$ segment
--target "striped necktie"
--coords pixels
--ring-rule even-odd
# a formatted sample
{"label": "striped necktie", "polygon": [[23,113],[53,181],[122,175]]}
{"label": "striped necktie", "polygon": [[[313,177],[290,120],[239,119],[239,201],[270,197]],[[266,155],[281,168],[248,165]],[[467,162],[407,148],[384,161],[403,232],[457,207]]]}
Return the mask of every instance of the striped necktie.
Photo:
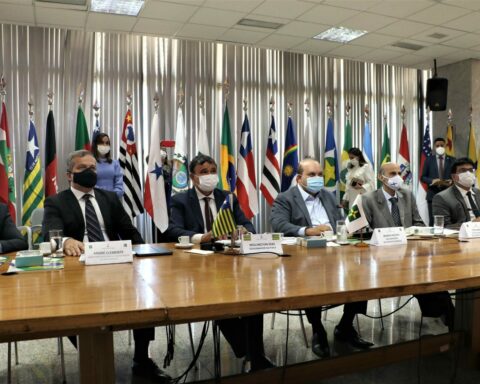
{"label": "striped necktie", "polygon": [[402,224],[399,210],[398,205],[398,199],[395,197],[393,197],[389,199],[391,203],[391,213],[395,226],[400,227],[402,226]]}
{"label": "striped necktie", "polygon": [[84,194],[83,198],[85,202],[85,222],[87,231],[87,235],[89,242],[105,241],[102,232],[98,218],[92,203],[90,199],[94,197],[89,194]]}

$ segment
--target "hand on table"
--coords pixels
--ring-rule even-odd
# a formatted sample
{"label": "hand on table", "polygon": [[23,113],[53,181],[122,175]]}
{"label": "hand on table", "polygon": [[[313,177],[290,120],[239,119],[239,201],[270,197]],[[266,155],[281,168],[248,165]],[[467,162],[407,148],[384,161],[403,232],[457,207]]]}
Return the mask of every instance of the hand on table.
{"label": "hand on table", "polygon": [[84,251],[84,245],[83,243],[72,238],[70,238],[64,241],[63,248],[64,254],[68,255],[69,256],[80,256]]}
{"label": "hand on table", "polygon": [[305,229],[305,235],[308,236],[317,236],[321,234],[326,231],[330,231],[331,229],[331,227],[327,225],[317,225],[317,226]]}

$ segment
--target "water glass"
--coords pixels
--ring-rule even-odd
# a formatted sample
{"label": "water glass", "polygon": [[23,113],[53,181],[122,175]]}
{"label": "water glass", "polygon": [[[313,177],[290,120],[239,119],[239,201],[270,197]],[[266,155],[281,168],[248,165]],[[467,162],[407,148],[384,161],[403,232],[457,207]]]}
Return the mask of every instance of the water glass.
{"label": "water glass", "polygon": [[336,231],[337,239],[336,239],[338,243],[347,243],[348,241],[347,226],[346,228],[345,220],[337,220],[336,223]]}
{"label": "water glass", "polygon": [[444,229],[444,216],[440,215],[435,215],[434,218],[434,235],[443,235]]}
{"label": "water glass", "polygon": [[49,236],[51,249],[51,253],[52,257],[63,257],[63,251],[62,234],[63,236],[62,230],[50,230],[49,232]]}

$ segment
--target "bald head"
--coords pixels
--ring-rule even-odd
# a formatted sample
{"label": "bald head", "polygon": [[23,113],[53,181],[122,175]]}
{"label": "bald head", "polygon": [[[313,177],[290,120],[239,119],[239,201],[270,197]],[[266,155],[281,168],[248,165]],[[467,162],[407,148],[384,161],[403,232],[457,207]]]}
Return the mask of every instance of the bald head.
{"label": "bald head", "polygon": [[316,176],[323,175],[323,170],[321,165],[320,162],[315,159],[311,158],[306,158],[299,162],[297,173],[299,176],[303,176],[305,172],[307,177],[309,173],[316,172],[316,173],[309,176]]}
{"label": "bald head", "polygon": [[392,177],[396,175],[401,175],[401,172],[400,165],[396,163],[391,162],[387,162],[387,163],[382,164],[379,171],[379,177],[384,176],[388,177]]}

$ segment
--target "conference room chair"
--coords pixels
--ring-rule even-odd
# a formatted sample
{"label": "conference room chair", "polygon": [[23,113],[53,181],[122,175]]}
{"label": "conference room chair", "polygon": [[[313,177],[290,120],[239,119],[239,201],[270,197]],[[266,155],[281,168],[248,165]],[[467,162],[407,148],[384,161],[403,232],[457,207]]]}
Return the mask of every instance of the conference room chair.
{"label": "conference room chair", "polygon": [[35,249],[35,245],[38,244],[43,241],[42,234],[42,224],[44,212],[44,208],[37,208],[32,212],[31,221],[32,244],[33,249],[34,247]]}

